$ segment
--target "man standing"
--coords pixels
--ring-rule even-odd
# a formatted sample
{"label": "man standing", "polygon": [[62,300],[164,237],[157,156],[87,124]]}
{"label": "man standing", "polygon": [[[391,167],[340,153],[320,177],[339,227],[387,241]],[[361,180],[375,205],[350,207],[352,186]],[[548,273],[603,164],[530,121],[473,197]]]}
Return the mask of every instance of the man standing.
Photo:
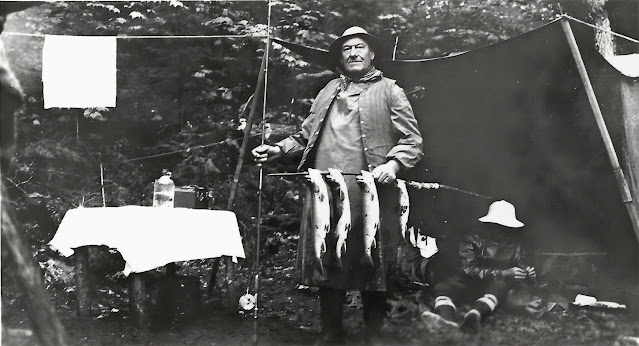
{"label": "man standing", "polygon": [[[373,250],[375,267],[372,273],[359,263],[364,251],[361,192],[354,176],[346,176],[352,216],[352,228],[346,241],[348,247],[342,257],[342,270],[328,264],[322,278],[318,279],[305,264],[310,258],[312,242],[310,192],[306,195],[300,233],[297,261],[298,282],[319,288],[323,341],[327,343],[339,343],[344,341],[345,334],[342,324],[343,307],[347,290],[361,290],[367,336],[371,342],[378,338],[386,310],[386,298],[390,285],[389,279],[396,267],[397,245],[400,238],[395,181],[397,174],[415,166],[422,156],[422,139],[412,109],[404,92],[393,80],[383,77],[382,72],[376,69],[373,64],[379,45],[376,38],[360,27],[351,27],[332,43],[329,52],[341,76],[329,82],[318,94],[299,132],[281,141],[274,146],[262,145],[252,150],[256,162],[262,163],[287,155],[302,154],[299,171],[314,168],[324,171],[331,167],[347,172],[371,171],[378,185],[380,205],[380,229],[377,234],[377,245]],[[333,259],[335,250],[329,244],[322,260]]]}

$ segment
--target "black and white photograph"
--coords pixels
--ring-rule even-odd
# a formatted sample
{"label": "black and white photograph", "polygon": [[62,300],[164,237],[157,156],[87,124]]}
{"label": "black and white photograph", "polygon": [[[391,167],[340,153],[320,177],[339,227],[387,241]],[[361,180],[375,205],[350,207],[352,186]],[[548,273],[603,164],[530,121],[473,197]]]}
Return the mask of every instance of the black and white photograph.
{"label": "black and white photograph", "polygon": [[639,346],[639,0],[315,0],[1,1],[0,5],[1,227],[1,345],[401,345],[594,345]]}

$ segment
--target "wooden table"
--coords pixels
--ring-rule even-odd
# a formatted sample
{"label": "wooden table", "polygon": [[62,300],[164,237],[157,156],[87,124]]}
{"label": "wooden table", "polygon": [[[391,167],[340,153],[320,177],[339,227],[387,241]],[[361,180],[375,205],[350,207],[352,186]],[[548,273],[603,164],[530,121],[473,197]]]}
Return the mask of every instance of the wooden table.
{"label": "wooden table", "polygon": [[[90,311],[89,286],[89,258],[87,246],[95,246],[104,245],[119,251],[126,263],[123,273],[130,276],[130,288],[129,293],[130,305],[134,307],[132,314],[142,336],[148,332],[149,320],[144,303],[145,286],[141,273],[176,262],[212,258],[224,258],[227,268],[225,282],[227,286],[227,296],[229,300],[236,300],[234,282],[234,259],[245,257],[235,214],[228,211],[179,208],[164,208],[134,206],[93,208],[80,208],[69,210],[65,215],[56,234],[48,245],[69,257],[76,250],[76,265],[78,304],[78,315],[88,315]],[[238,301],[233,301],[231,306],[235,307]],[[212,275],[217,274],[215,269]],[[214,276],[211,281],[215,282]]]}

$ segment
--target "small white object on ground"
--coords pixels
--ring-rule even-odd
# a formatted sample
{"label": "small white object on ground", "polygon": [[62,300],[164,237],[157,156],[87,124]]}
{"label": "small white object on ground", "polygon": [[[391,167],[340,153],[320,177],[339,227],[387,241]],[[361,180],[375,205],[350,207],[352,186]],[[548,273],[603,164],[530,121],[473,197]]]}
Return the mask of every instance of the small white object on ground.
{"label": "small white object on ground", "polygon": [[575,298],[574,305],[581,306],[585,306],[598,307],[616,309],[625,309],[626,305],[614,302],[604,301],[598,301],[595,297],[578,294]]}
{"label": "small white object on ground", "polygon": [[240,306],[245,310],[252,310],[255,306],[256,300],[256,296],[247,293],[241,297],[240,296],[239,302]]}

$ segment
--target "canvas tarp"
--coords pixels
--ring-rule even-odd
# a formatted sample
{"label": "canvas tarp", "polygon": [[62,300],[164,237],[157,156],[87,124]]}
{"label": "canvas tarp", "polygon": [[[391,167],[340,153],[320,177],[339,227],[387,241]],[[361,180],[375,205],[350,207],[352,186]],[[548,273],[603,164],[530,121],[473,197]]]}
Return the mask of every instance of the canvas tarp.
{"label": "canvas tarp", "polygon": [[[451,57],[418,61],[377,62],[386,76],[394,79],[407,91],[424,138],[425,156],[420,167],[414,170],[411,177],[415,180],[441,183],[493,197],[485,199],[445,190],[411,195],[413,221],[452,232],[468,231],[487,210],[490,203],[497,199],[506,199],[517,207],[518,218],[526,224],[527,235],[538,252],[602,252],[611,268],[637,274],[637,240],[584,88],[559,20],[531,32],[493,45]],[[639,208],[639,100],[639,81],[619,73],[594,48],[592,29],[579,23],[571,24],[609,132],[633,196],[633,208]],[[322,62],[326,52],[277,41],[314,62]],[[422,88],[423,92],[410,92]]]}

